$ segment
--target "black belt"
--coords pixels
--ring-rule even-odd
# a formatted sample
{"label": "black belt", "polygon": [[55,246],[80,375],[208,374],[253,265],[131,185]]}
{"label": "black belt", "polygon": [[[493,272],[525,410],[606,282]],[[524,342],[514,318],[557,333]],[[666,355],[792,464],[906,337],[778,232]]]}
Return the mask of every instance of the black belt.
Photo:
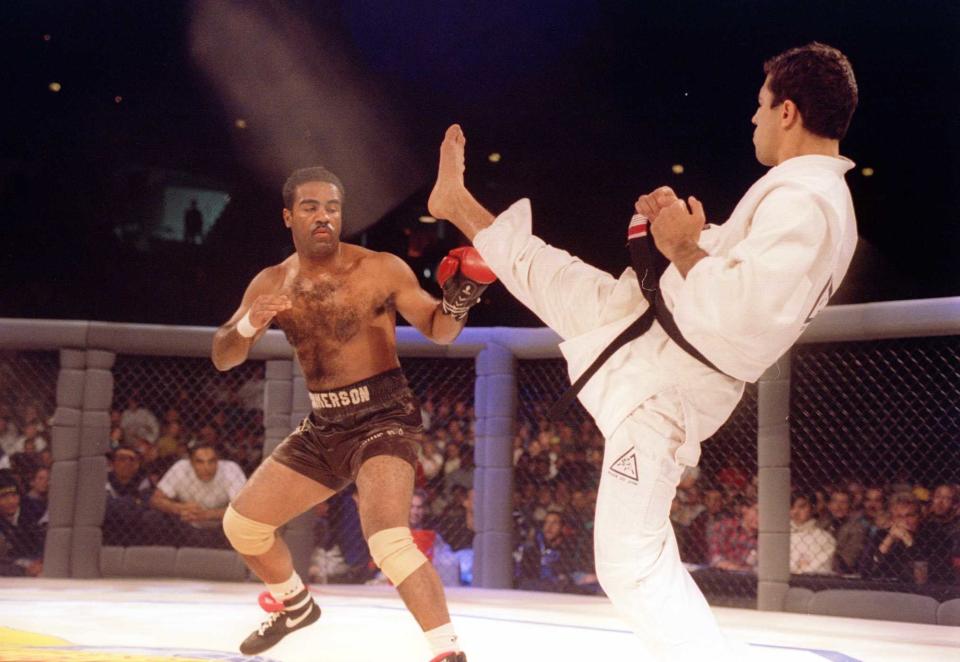
{"label": "black belt", "polygon": [[[628,241],[632,261],[643,296],[647,299],[649,305],[646,311],[618,335],[600,354],[549,410],[547,415],[549,419],[554,419],[563,414],[586,384],[605,362],[618,350],[629,342],[639,337],[649,330],[654,320],[658,321],[671,340],[689,354],[714,371],[721,372],[716,366],[683,337],[671,313],[666,306],[659,289],[659,280],[669,263],[666,259],[656,248],[651,237],[644,235]],[[649,274],[653,287],[645,283]]]}

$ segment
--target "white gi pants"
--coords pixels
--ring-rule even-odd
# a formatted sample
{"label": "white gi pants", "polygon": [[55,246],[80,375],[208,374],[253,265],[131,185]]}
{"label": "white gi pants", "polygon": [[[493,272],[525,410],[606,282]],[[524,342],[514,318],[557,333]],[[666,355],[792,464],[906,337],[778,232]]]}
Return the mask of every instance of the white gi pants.
{"label": "white gi pants", "polygon": [[[628,659],[653,659],[665,662],[681,662],[726,659],[729,649],[703,595],[682,564],[669,517],[670,508],[683,468],[676,457],[699,458],[698,440],[687,440],[683,398],[676,389],[662,392],[642,403],[607,439],[597,503],[594,540],[597,572],[600,584],[620,614],[639,637],[636,653],[647,652]],[[531,236],[523,247],[512,254],[509,274],[499,274],[512,294],[566,339],[589,331],[598,324],[605,299],[614,290],[615,278]]]}
{"label": "white gi pants", "polygon": [[703,595],[682,564],[669,516],[670,507],[684,467],[676,461],[677,451],[684,442],[682,401],[676,393],[663,393],[648,400],[624,421],[606,441],[603,466],[597,502],[594,539],[597,576],[602,587],[619,613],[640,638],[641,646],[655,660],[666,662],[722,659],[727,644]]}

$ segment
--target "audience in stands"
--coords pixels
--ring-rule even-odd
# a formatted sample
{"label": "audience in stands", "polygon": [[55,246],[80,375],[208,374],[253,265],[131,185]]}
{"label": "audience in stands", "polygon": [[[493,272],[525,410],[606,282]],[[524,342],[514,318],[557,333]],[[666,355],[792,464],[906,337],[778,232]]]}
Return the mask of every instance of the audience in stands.
{"label": "audience in stands", "polygon": [[[171,391],[169,397],[126,389],[111,416],[107,504],[103,530],[105,544],[226,545],[218,523],[224,507],[261,460],[263,369],[252,375]],[[807,493],[796,495],[791,504],[790,567],[792,574],[841,575],[885,582],[960,584],[960,507],[957,484],[917,485],[904,473],[889,481],[870,476],[806,483]],[[594,502],[603,460],[603,438],[590,420],[549,420],[546,413],[553,398],[524,402],[513,438],[515,550],[517,586],[579,592],[592,590],[592,539]],[[747,450],[720,449],[700,467],[687,470],[678,488],[671,517],[683,561],[721,576],[726,571],[755,573],[757,540],[757,474],[745,460]],[[431,392],[422,401],[427,433],[418,468],[418,492],[411,511],[411,527],[434,533],[434,545],[457,557],[461,581],[468,582],[474,532],[473,501],[474,419],[469,402]],[[10,488],[2,505],[4,542],[0,547],[0,572],[33,573],[39,569],[52,458],[49,442],[51,409],[33,401],[19,406],[0,401],[0,469],[7,466],[16,484],[16,509]],[[314,581],[364,582],[374,573],[358,522],[354,495],[347,491],[316,508],[317,546]],[[425,505],[424,522],[417,523],[418,504]],[[25,541],[32,541],[31,554],[23,555]]]}
{"label": "audience in stands", "polygon": [[842,488],[835,488],[830,490],[827,505],[827,512],[819,521],[819,526],[830,534],[836,540],[836,552],[834,556],[833,571],[840,575],[857,574],[859,562],[863,550],[867,532],[867,525],[864,519],[856,517],[851,511],[851,498],[848,492]]}
{"label": "audience in stands", "polygon": [[757,564],[758,514],[758,506],[756,502],[744,501],[735,511],[739,510],[739,514],[728,517],[716,523],[708,535],[709,562],[711,567],[723,570],[746,572],[754,572]]}
{"label": "audience in stands", "polygon": [[238,464],[230,460],[220,460],[216,446],[198,442],[190,451],[190,457],[176,462],[160,480],[150,499],[150,507],[178,518],[182,524],[178,529],[179,545],[229,548],[221,526],[222,518],[228,504],[239,492],[247,479]]}
{"label": "audience in stands", "polygon": [[921,584],[950,582],[952,577],[949,552],[940,537],[941,531],[936,524],[922,521],[920,504],[911,492],[901,492],[891,496],[889,510],[890,524],[888,528],[874,528],[870,533],[861,562],[861,574],[866,578],[883,579]]}
{"label": "audience in stands", "polygon": [[836,549],[836,540],[829,532],[817,526],[817,522],[813,517],[813,498],[805,494],[795,494],[792,498],[790,513],[790,572],[796,574],[831,574],[833,567],[833,561]]}
{"label": "audience in stands", "polygon": [[43,566],[42,562],[45,527],[39,522],[23,511],[21,504],[21,485],[11,470],[3,469],[0,473],[0,576],[39,576]]}

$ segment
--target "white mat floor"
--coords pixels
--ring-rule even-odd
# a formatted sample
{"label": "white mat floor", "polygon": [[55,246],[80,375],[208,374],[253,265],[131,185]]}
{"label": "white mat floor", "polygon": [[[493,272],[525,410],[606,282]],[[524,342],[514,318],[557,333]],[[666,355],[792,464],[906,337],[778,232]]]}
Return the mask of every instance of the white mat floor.
{"label": "white mat floor", "polygon": [[[235,647],[264,617],[256,602],[259,585],[165,580],[69,580],[1,579],[0,584],[0,662],[150,662],[196,660],[267,660],[278,662],[424,662],[431,657],[415,623],[390,587],[314,586],[324,614],[317,624],[297,633],[258,658],[243,658]],[[457,589],[448,591],[451,613],[470,662],[509,662],[527,660],[550,662],[596,662],[621,659],[643,660],[633,652],[634,640],[603,599],[526,592]],[[729,638],[748,643],[766,659],[787,662],[916,662],[960,660],[960,628],[954,628],[716,608],[717,617]]]}

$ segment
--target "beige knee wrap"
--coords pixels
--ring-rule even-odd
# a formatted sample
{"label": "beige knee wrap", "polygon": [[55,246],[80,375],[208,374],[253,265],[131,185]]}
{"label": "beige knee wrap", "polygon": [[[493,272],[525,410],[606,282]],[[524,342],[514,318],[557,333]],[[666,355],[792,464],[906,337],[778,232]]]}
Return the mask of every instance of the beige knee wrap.
{"label": "beige knee wrap", "polygon": [[395,586],[399,586],[404,580],[428,560],[415,544],[410,529],[406,527],[398,527],[379,531],[371,536],[368,541],[370,552],[375,562],[382,570],[384,574]]}
{"label": "beige knee wrap", "polygon": [[229,504],[223,518],[223,528],[227,538],[236,551],[246,556],[259,556],[270,550],[275,540],[275,531],[277,527],[252,520],[240,514]]}

